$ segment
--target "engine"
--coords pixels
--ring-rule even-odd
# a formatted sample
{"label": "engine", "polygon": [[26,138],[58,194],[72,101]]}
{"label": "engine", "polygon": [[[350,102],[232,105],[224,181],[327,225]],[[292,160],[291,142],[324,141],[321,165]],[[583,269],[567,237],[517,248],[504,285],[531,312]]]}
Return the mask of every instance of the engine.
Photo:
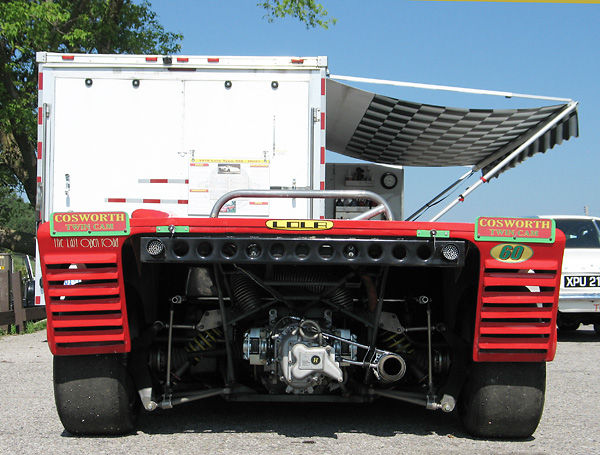
{"label": "engine", "polygon": [[[286,392],[295,394],[310,393],[327,388],[331,390],[344,385],[344,374],[343,367],[357,361],[357,347],[355,343],[356,338],[346,329],[334,330],[332,335],[325,334],[317,321],[310,319],[301,320],[295,317],[286,317],[277,321],[272,327],[252,328],[245,333],[243,344],[243,358],[252,365],[263,366],[266,387],[272,389],[280,383],[286,384]],[[331,323],[331,311],[327,310],[324,313],[324,322]],[[270,318],[277,317],[277,310],[270,310]]]}

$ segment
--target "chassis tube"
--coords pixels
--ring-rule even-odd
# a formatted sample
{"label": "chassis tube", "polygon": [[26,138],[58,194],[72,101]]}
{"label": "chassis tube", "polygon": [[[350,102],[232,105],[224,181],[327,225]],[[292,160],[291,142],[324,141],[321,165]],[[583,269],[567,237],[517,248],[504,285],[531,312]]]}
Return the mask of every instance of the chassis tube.
{"label": "chassis tube", "polygon": [[380,207],[376,207],[369,215],[374,216],[380,213],[384,212],[387,220],[394,220],[392,210],[383,197],[370,191],[356,190],[253,190],[237,190],[226,193],[217,200],[210,214],[210,218],[217,218],[221,209],[225,203],[233,199],[243,197],[270,198],[305,198],[314,199],[323,198],[327,199],[336,198],[343,198],[366,199],[373,201]]}

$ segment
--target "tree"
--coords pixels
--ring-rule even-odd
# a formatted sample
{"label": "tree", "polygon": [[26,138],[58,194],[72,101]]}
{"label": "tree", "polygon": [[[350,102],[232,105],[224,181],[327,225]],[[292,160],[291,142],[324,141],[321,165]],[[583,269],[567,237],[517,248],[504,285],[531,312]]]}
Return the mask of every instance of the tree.
{"label": "tree", "polygon": [[0,187],[0,245],[5,249],[21,252],[33,256],[35,255],[35,216],[33,207],[8,188],[4,188]]}
{"label": "tree", "polygon": [[282,18],[286,16],[290,16],[298,19],[305,24],[307,28],[319,26],[326,29],[338,21],[334,18],[326,19],[328,13],[322,5],[313,0],[267,0],[257,4],[267,11],[266,17],[269,22],[273,22],[277,18]]}
{"label": "tree", "polygon": [[[129,0],[0,0],[0,187],[7,191],[3,196],[15,191],[25,193],[33,207],[36,196],[36,160],[37,127],[36,120],[38,75],[35,57],[36,51],[76,53],[117,53],[170,55],[179,52],[182,35],[165,31],[147,0],[136,2]],[[308,27],[326,27],[336,19],[326,20],[327,11],[313,0],[268,0],[258,4],[267,11],[267,19],[271,22],[277,18],[291,16],[297,18]],[[0,247],[13,247],[18,244],[14,232],[0,223]]]}

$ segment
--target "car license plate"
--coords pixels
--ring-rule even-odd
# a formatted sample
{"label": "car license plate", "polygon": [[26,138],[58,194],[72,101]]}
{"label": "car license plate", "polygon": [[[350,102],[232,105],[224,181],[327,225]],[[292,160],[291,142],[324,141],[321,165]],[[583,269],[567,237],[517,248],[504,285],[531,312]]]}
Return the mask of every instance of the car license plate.
{"label": "car license plate", "polygon": [[583,287],[600,287],[600,276],[564,276],[564,288]]}

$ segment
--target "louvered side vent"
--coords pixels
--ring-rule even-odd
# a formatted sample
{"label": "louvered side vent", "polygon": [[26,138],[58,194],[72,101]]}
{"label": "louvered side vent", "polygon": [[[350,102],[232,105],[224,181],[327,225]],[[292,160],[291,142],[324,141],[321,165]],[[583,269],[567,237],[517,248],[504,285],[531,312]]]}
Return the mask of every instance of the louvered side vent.
{"label": "louvered side vent", "polygon": [[56,345],[56,354],[85,354],[123,352],[128,351],[129,337],[124,301],[123,282],[115,256],[113,261],[109,258],[86,258],[86,263],[64,263],[46,264],[45,277],[48,283],[48,296],[50,301],[48,315],[48,336]]}
{"label": "louvered side vent", "polygon": [[525,270],[485,268],[483,276],[483,290],[477,316],[474,352],[475,361],[537,361],[552,360],[555,352],[556,328],[555,320],[557,311],[555,290],[558,284],[557,275],[561,273],[555,269],[533,269]]}

